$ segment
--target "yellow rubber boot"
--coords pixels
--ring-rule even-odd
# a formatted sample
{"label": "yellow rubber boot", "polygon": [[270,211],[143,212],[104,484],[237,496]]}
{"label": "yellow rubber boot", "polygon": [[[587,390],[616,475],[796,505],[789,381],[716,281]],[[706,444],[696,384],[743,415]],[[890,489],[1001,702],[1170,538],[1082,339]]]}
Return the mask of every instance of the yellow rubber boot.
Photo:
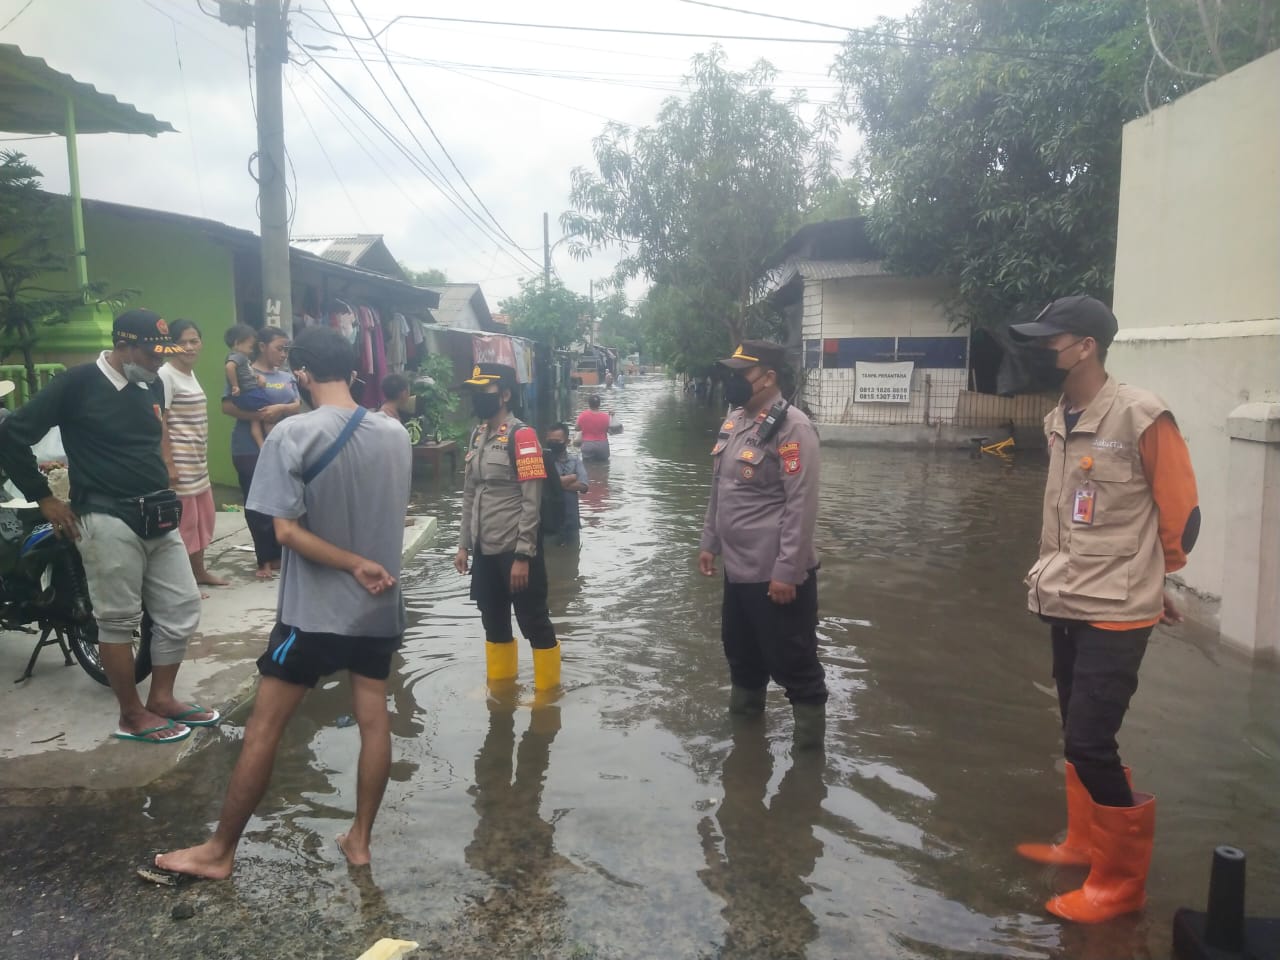
{"label": "yellow rubber boot", "polygon": [[489,681],[501,681],[514,680],[518,673],[518,644],[513,640],[507,643],[496,643],[485,641],[486,654],[487,676]]}
{"label": "yellow rubber boot", "polygon": [[534,648],[532,652],[534,668],[534,687],[536,691],[548,691],[559,687],[561,682],[561,651],[558,643],[555,647],[544,649]]}

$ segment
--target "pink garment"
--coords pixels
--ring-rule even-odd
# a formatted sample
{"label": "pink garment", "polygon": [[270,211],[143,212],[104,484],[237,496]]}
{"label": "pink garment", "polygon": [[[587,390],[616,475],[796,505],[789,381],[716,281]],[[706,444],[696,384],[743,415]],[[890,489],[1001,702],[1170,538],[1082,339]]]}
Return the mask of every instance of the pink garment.
{"label": "pink garment", "polygon": [[582,433],[583,442],[602,441],[607,441],[610,416],[607,412],[587,410],[580,413],[577,419],[577,427]]}

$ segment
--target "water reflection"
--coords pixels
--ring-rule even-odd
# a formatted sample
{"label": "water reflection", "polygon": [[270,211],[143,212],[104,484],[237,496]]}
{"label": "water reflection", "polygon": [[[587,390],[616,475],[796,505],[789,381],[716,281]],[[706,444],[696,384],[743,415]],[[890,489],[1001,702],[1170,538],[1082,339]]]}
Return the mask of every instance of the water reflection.
{"label": "water reflection", "polygon": [[[473,838],[464,850],[467,864],[489,876],[491,889],[475,907],[476,922],[493,944],[511,938],[513,921],[528,932],[525,949],[558,940],[558,919],[566,904],[554,885],[554,875],[568,863],[554,852],[555,823],[541,815],[542,796],[553,745],[561,724],[560,707],[551,705],[518,712],[515,688],[496,693],[489,703],[489,729],[475,760],[473,784],[468,790],[473,798],[477,820]],[[528,725],[516,746],[516,721],[527,716]]]}
{"label": "water reflection", "polygon": [[803,751],[793,759],[771,800],[768,795],[775,764],[763,724],[756,719],[736,722],[732,749],[724,761],[720,780],[724,796],[712,815],[704,816],[697,828],[707,865],[698,875],[708,889],[726,902],[721,914],[726,924],[723,957],[804,957],[806,946],[818,937],[818,923],[804,901],[814,891],[807,881],[823,851],[823,843],[813,835],[826,796],[822,755]]}

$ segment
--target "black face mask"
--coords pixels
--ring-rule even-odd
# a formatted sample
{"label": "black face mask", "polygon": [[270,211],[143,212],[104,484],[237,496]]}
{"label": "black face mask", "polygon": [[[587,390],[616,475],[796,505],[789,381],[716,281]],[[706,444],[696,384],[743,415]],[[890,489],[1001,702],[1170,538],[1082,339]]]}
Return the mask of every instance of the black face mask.
{"label": "black face mask", "polygon": [[548,441],[546,445],[549,450],[558,455],[566,450],[566,443],[562,441]]}
{"label": "black face mask", "polygon": [[742,372],[736,372],[725,382],[725,399],[732,407],[741,407],[746,405],[754,395],[754,386]]}
{"label": "black face mask", "polygon": [[[1019,345],[1008,353],[1002,363],[998,377],[997,392],[1004,396],[1057,392],[1061,391],[1071,368],[1058,368],[1060,352],[1047,346]],[[1072,344],[1062,349],[1069,349],[1077,344]]]}
{"label": "black face mask", "polygon": [[472,410],[478,419],[485,420],[493,419],[501,408],[501,396],[497,393],[476,393],[472,395]]}

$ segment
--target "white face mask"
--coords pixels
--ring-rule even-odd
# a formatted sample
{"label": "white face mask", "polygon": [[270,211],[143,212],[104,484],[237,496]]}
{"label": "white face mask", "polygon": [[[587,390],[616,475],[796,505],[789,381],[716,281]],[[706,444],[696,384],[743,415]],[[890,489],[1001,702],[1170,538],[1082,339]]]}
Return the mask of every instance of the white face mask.
{"label": "white face mask", "polygon": [[123,363],[123,371],[126,379],[132,383],[150,384],[156,381],[158,374],[141,365],[129,362]]}

